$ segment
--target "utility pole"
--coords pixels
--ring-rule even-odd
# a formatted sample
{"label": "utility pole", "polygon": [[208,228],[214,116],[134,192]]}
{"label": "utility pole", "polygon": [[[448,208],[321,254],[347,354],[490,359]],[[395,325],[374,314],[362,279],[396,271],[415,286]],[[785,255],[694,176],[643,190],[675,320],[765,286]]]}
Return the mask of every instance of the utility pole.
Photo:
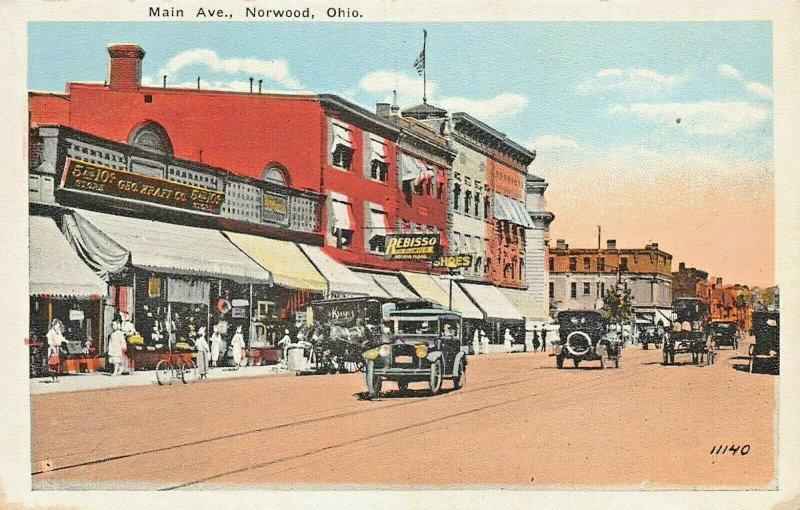
{"label": "utility pole", "polygon": [[598,235],[597,239],[598,245],[598,250],[602,249],[601,248],[601,225],[598,225],[597,227],[598,231]]}

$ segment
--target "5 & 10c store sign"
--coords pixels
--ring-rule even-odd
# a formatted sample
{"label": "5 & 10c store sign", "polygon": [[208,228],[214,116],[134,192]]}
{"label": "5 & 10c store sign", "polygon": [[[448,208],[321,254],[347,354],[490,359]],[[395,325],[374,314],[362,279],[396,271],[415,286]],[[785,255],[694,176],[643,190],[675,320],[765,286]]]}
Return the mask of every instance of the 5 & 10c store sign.
{"label": "5 & 10c store sign", "polygon": [[215,214],[220,214],[224,193],[219,191],[206,189],[198,187],[85,162],[73,160],[68,157],[61,183],[61,188],[152,203],[159,205]]}

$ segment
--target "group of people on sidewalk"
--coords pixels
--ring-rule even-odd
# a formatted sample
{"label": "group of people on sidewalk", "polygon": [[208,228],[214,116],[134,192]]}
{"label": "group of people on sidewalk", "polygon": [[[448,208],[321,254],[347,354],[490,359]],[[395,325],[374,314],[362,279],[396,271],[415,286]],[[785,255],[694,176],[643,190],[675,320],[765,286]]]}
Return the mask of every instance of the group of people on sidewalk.
{"label": "group of people on sidewalk", "polygon": [[[484,330],[480,329],[476,329],[473,335],[472,348],[474,354],[489,354],[489,338]],[[533,352],[545,352],[546,348],[547,330],[542,328],[541,333],[541,337],[538,329],[534,329],[531,347]],[[516,342],[509,328],[506,327],[503,338],[503,348],[504,352],[509,353],[513,351],[513,346]],[[528,342],[525,340],[523,352],[528,352]]]}
{"label": "group of people on sidewalk", "polygon": [[[206,328],[201,326],[194,341],[197,354],[197,358],[196,362],[198,369],[198,373],[201,379],[206,379],[210,368],[217,367],[221,353],[222,337],[219,325],[214,326],[210,345],[206,337]],[[245,357],[245,350],[246,346],[242,330],[242,326],[238,326],[231,340],[231,348],[234,365],[233,370],[239,370]]]}

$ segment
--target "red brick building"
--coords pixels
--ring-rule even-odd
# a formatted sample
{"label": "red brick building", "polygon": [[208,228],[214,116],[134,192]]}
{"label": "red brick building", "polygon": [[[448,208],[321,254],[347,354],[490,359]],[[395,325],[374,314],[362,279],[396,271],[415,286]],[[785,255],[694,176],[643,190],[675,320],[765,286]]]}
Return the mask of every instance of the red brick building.
{"label": "red brick building", "polygon": [[63,125],[101,137],[225,169],[236,174],[326,194],[327,200],[319,226],[324,235],[325,251],[344,263],[378,269],[424,269],[430,266],[422,263],[385,261],[382,254],[382,235],[397,229],[443,232],[446,224],[445,170],[454,157],[443,139],[432,132],[417,129],[372,113],[337,96],[305,94],[261,94],[256,90],[248,93],[141,86],[141,63],[145,53],[138,45],[125,44],[109,46],[109,71],[107,83],[68,83],[64,94],[30,92],[29,97],[30,126],[46,124]]}

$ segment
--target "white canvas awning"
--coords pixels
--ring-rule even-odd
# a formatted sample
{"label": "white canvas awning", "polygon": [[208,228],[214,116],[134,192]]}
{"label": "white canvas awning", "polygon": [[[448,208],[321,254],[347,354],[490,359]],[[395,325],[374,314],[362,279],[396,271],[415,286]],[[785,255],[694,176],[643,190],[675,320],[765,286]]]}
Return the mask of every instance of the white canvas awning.
{"label": "white canvas awning", "polygon": [[362,273],[363,275],[371,277],[380,288],[390,297],[409,299],[418,299],[418,296],[402,283],[398,276],[390,274],[372,273]]}
{"label": "white canvas awning", "polygon": [[[450,302],[449,281],[437,275],[426,274],[424,273],[401,272],[405,279],[414,289],[423,298],[438,302],[442,307],[447,308]],[[469,299],[458,286],[454,281],[452,288],[452,309],[461,313],[463,318],[468,319],[483,319],[483,314]]]}
{"label": "white canvas awning", "polygon": [[[73,212],[101,232],[109,239],[130,252],[130,265],[144,269],[171,274],[224,278],[243,283],[272,284],[272,277],[269,271],[255,262],[226,238],[220,231],[82,210],[77,210]],[[94,233],[83,229],[82,238],[91,237]]]}
{"label": "white canvas awning", "polygon": [[321,247],[298,244],[299,249],[305,254],[327,281],[329,286],[329,292],[341,295],[378,297],[389,297],[386,293],[379,287],[369,275],[365,275],[354,272],[325,253]]}
{"label": "white canvas awning", "polygon": [[386,146],[385,139],[378,137],[374,135],[370,135],[370,160],[377,161],[381,163],[385,163],[387,158],[387,150]]}
{"label": "white canvas awning", "polygon": [[351,221],[352,209],[351,205],[347,196],[336,192],[330,192],[333,217],[333,224],[335,229],[348,230],[352,229],[353,221]]}
{"label": "white canvas awning", "polygon": [[333,135],[332,137],[333,141],[330,149],[331,153],[336,151],[337,147],[341,145],[350,148],[353,146],[352,139],[352,132],[349,125],[335,121],[334,120],[331,124]]}
{"label": "white canvas awning", "polygon": [[492,201],[492,214],[496,219],[508,221],[526,228],[532,228],[534,225],[522,202],[511,199],[495,192]]}
{"label": "white canvas awning", "polygon": [[107,284],[82,261],[58,228],[53,219],[48,217],[30,216],[29,281],[29,294],[33,296],[46,295],[57,297],[76,297],[80,298],[103,297],[107,295]]}
{"label": "white canvas awning", "polygon": [[545,321],[549,319],[548,313],[543,308],[543,304],[536,303],[530,290],[525,290],[505,288],[500,288],[501,292],[516,306],[526,320],[533,321]]}
{"label": "white canvas awning", "polygon": [[523,314],[518,309],[496,286],[468,283],[459,283],[462,287],[469,295],[483,312],[486,319],[524,320]]}
{"label": "white canvas awning", "polygon": [[[452,282],[452,292],[453,308],[461,313],[463,318],[468,319],[483,319],[485,314],[474,304],[470,298],[459,285],[456,280]],[[449,295],[450,289],[450,280],[442,276],[437,276],[433,278],[440,288]]]}

